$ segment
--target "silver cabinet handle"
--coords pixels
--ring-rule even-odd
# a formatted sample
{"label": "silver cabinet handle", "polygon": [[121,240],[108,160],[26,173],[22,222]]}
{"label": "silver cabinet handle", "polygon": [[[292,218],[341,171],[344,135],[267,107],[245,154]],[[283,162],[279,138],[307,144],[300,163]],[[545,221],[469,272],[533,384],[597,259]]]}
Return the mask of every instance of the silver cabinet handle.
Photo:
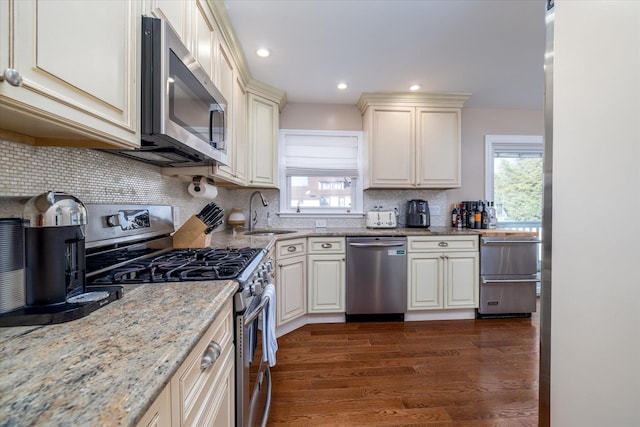
{"label": "silver cabinet handle", "polygon": [[212,366],[215,362],[220,356],[222,352],[221,346],[215,341],[210,342],[204,355],[201,362],[201,370],[205,370]]}
{"label": "silver cabinet handle", "polygon": [[438,246],[443,247],[447,247],[448,245],[448,243],[443,241],[442,241],[438,243]]}
{"label": "silver cabinet handle", "polygon": [[289,246],[287,249],[288,252],[294,252],[296,251],[296,247],[294,246]]}
{"label": "silver cabinet handle", "polygon": [[326,249],[334,247],[331,245],[333,244],[328,243],[324,243],[320,246],[323,248],[327,248]]}
{"label": "silver cabinet handle", "polygon": [[17,87],[22,85],[23,78],[17,70],[10,68],[4,70],[3,75],[0,75],[0,82],[5,81],[11,85]]}

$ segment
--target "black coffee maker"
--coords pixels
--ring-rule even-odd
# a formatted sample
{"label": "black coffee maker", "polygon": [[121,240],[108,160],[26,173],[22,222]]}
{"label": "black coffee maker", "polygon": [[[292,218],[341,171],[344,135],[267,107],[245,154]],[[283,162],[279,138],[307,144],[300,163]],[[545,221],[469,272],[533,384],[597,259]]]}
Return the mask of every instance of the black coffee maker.
{"label": "black coffee maker", "polygon": [[430,225],[430,214],[427,200],[415,199],[407,201],[406,227],[421,228],[428,228]]}
{"label": "black coffee maker", "polygon": [[34,197],[27,204],[24,211],[25,237],[25,290],[27,306],[47,306],[65,304],[68,298],[84,293],[85,285],[85,237],[84,226],[87,222],[86,208],[80,200],[70,194],[50,191]]}

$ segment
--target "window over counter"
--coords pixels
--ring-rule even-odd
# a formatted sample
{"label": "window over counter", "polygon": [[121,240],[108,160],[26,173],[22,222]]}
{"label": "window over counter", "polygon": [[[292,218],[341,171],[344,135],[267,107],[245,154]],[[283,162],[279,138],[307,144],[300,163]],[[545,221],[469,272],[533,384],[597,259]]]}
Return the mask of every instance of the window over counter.
{"label": "window over counter", "polygon": [[280,214],[321,216],[362,214],[363,207],[362,166],[363,133],[354,131],[326,131],[281,129],[279,138],[280,168]]}
{"label": "window over counter", "polygon": [[535,135],[485,135],[486,162],[485,199],[494,201],[499,226],[507,228],[525,229],[534,231],[538,231],[541,225],[542,206],[543,170],[543,137]]}

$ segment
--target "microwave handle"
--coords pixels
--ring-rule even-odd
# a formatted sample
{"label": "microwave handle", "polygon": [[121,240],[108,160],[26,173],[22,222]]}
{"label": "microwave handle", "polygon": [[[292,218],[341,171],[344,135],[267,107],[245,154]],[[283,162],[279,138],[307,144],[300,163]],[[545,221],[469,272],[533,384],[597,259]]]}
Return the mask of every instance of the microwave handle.
{"label": "microwave handle", "polygon": [[[222,121],[224,124],[224,109],[219,106],[217,106],[213,108],[210,108],[209,115],[209,140],[212,144],[213,142],[213,120],[214,114],[220,114],[222,117]],[[223,124],[222,129],[222,141],[224,141],[226,136],[225,133],[225,127]],[[221,147],[216,147],[219,148],[223,148]]]}

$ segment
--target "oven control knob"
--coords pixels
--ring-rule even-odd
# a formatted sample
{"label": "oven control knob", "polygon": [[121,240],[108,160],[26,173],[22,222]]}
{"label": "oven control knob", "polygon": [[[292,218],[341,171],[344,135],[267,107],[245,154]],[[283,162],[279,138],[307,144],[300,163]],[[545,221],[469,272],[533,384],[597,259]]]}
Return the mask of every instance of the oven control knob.
{"label": "oven control knob", "polygon": [[266,264],[266,269],[268,273],[271,273],[273,270],[273,263],[271,259],[269,259]]}
{"label": "oven control knob", "polygon": [[262,279],[257,279],[250,285],[251,293],[254,295],[261,295],[263,291],[262,283]]}

